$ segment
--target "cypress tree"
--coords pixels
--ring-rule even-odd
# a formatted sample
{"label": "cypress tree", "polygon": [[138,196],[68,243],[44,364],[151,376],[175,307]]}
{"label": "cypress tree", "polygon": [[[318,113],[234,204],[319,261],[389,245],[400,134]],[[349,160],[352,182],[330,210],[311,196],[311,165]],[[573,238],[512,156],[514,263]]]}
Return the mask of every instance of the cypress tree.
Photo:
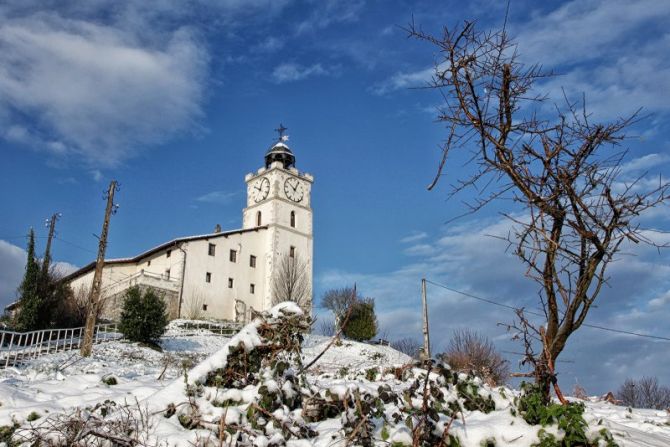
{"label": "cypress tree", "polygon": [[40,285],[40,265],[35,255],[35,238],[34,231],[31,227],[27,251],[27,260],[25,274],[22,282],[19,287],[19,308],[16,320],[15,325],[18,330],[26,331],[40,328],[40,315],[42,308],[42,300],[39,293]]}

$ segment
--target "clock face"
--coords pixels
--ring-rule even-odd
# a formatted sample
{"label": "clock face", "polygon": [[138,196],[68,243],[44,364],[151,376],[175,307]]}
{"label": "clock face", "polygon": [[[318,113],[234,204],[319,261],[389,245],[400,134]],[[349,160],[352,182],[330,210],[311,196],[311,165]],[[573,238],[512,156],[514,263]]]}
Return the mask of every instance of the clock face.
{"label": "clock face", "polygon": [[268,196],[270,189],[270,181],[266,178],[262,178],[253,183],[252,188],[251,196],[254,200],[257,203],[263,200]]}
{"label": "clock face", "polygon": [[284,191],[287,198],[295,202],[299,202],[303,199],[304,193],[304,189],[302,183],[298,179],[293,177],[289,177],[284,184]]}

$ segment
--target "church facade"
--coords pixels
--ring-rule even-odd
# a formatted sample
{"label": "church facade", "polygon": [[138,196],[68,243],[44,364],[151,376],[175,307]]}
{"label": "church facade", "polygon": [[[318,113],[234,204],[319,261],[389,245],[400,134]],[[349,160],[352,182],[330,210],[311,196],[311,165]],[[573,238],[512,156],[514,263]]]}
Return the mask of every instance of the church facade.
{"label": "church facade", "polygon": [[[312,175],[296,170],[294,154],[287,145],[281,128],[279,140],[265,153],[265,165],[255,172],[246,175],[247,201],[242,213],[242,228],[223,232],[218,226],[213,233],[177,238],[130,258],[106,260],[103,271],[102,290],[102,318],[117,319],[120,314],[125,293],[129,287],[151,288],[159,292],[166,301],[170,318],[204,318],[244,322],[248,320],[252,310],[262,311],[271,307],[276,299],[277,284],[287,281],[285,269],[287,265],[300,270],[302,285],[307,297],[303,307],[311,309],[313,265],[313,225],[311,201],[311,190],[314,179]],[[66,278],[75,293],[85,295],[92,285],[95,261],[71,274]]]}

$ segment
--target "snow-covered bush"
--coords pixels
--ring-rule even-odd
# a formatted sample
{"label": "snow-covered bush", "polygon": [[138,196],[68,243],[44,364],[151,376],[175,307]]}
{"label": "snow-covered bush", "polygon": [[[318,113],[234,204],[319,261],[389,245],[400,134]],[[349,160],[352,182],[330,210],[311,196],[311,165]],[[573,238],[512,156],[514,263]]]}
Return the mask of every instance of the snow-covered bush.
{"label": "snow-covered bush", "polygon": [[13,439],[26,446],[49,440],[49,445],[98,446],[131,445],[183,447],[189,446],[292,447],[333,445],[392,446],[499,447],[509,445],[527,447],[614,446],[611,436],[597,425],[589,426],[582,417],[582,406],[541,406],[541,397],[529,389],[520,394],[506,388],[492,388],[477,377],[456,372],[443,363],[431,361],[392,366],[363,367],[350,363],[339,372],[313,372],[310,363],[304,365],[301,344],[311,322],[295,303],[284,303],[261,315],[243,329],[221,350],[139,404],[123,405],[108,401],[91,408],[64,414],[52,414],[28,428],[20,428]]}

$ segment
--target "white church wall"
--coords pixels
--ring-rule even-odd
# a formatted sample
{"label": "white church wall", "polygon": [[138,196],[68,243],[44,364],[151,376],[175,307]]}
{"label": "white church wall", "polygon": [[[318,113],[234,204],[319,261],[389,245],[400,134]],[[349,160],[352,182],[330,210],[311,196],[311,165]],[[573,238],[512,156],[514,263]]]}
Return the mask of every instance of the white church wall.
{"label": "white church wall", "polygon": [[[187,266],[184,278],[183,295],[183,308],[191,308],[194,300],[201,301],[206,307],[201,314],[206,318],[235,320],[235,300],[240,300],[257,310],[261,308],[261,300],[258,298],[263,296],[263,286],[262,279],[265,275],[265,269],[262,260],[264,251],[264,230],[255,232],[227,235],[204,240],[190,241],[184,247],[187,252]],[[215,244],[215,256],[209,255],[209,244]],[[256,256],[256,268],[250,266],[250,255]],[[235,250],[236,262],[230,261],[230,250]],[[251,293],[251,284],[254,284],[254,294]],[[232,287],[229,287],[229,279],[233,280]],[[210,282],[207,282],[207,273],[209,273]]]}

